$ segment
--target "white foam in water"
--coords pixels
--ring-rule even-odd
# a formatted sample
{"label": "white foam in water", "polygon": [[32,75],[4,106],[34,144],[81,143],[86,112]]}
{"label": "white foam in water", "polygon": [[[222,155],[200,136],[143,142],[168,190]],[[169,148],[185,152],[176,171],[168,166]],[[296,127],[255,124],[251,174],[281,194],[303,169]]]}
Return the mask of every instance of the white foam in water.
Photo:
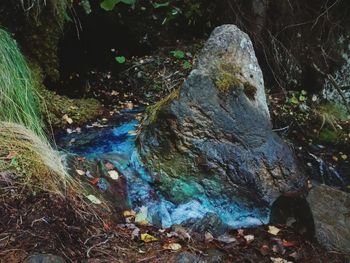
{"label": "white foam in water", "polygon": [[80,154],[89,157],[109,156],[111,160],[127,179],[129,198],[134,210],[138,211],[142,206],[147,207],[147,220],[152,223],[156,224],[160,223],[162,227],[169,227],[174,224],[179,224],[189,219],[194,218],[200,219],[204,217],[206,213],[214,213],[226,224],[234,228],[249,227],[264,224],[268,222],[268,211],[265,209],[258,209],[248,208],[223,198],[209,199],[206,195],[193,196],[193,200],[186,203],[177,205],[165,199],[163,195],[158,192],[152,186],[152,178],[147,172],[142,163],[136,150],[135,141],[136,137],[128,132],[133,131],[138,124],[137,120],[133,120],[118,127],[104,129],[104,136],[110,136],[111,140],[104,139],[99,145],[100,133],[97,131],[92,143],[93,147],[88,145],[84,145],[70,149]]}

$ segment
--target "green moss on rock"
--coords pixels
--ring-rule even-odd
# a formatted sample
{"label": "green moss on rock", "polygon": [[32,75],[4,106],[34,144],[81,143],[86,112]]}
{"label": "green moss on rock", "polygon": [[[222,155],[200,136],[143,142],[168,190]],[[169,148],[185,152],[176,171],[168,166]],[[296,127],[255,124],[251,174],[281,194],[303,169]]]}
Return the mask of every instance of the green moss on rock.
{"label": "green moss on rock", "polygon": [[215,84],[218,90],[222,93],[226,93],[233,88],[238,88],[236,89],[242,88],[244,92],[249,99],[254,99],[255,96],[257,91],[256,87],[251,84],[247,81],[242,80],[243,77],[237,77],[240,76],[240,70],[236,67],[234,65],[228,64],[220,64],[218,67],[218,71],[217,76],[215,80]]}
{"label": "green moss on rock", "polygon": [[63,28],[67,5],[67,1],[63,0],[52,1],[47,1],[46,5],[40,6],[37,2],[37,6],[32,11],[28,13],[27,20],[24,26],[21,34],[23,35],[25,45],[24,46],[26,55],[40,65],[43,70],[44,75],[52,81],[58,81],[59,77],[59,70],[58,47],[59,41],[63,33]]}
{"label": "green moss on rock", "polygon": [[155,122],[157,118],[159,113],[164,106],[167,105],[173,100],[179,97],[180,93],[180,88],[177,88],[171,93],[167,96],[158,102],[153,105],[148,107],[146,110],[147,116],[145,120],[146,124],[151,124]]}

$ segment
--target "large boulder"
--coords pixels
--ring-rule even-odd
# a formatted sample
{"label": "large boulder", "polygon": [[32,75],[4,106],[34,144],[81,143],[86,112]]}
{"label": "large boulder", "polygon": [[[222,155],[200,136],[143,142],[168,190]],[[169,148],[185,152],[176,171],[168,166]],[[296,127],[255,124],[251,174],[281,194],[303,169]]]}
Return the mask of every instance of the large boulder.
{"label": "large boulder", "polygon": [[316,237],[319,242],[327,248],[331,250],[335,250],[344,253],[350,254],[350,194],[325,185],[314,186],[309,193],[307,198],[313,217]]}
{"label": "large boulder", "polygon": [[255,207],[269,205],[278,196],[285,193],[299,193],[305,187],[305,177],[297,165],[293,153],[286,144],[273,132],[265,96],[263,76],[254,52],[249,36],[233,25],[223,25],[214,30],[199,56],[196,65],[182,86],[163,100],[150,108],[138,140],[142,159],[153,175],[155,185],[172,202],[183,203],[196,196],[204,195],[215,198],[229,198],[233,200],[244,198]]}

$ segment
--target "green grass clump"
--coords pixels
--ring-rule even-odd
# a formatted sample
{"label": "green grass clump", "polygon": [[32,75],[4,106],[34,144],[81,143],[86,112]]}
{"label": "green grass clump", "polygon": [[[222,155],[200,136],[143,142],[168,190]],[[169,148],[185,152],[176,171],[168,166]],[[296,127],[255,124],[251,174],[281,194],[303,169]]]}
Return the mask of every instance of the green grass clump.
{"label": "green grass clump", "polygon": [[40,136],[44,134],[42,121],[39,104],[39,99],[34,89],[34,84],[31,73],[22,54],[19,49],[15,40],[4,30],[0,29],[0,121],[16,123],[21,124],[28,128]]}

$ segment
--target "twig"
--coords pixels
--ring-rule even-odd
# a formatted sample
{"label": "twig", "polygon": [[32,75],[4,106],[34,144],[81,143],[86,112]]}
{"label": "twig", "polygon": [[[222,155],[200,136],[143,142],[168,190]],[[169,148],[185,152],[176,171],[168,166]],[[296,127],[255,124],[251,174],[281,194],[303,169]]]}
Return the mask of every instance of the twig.
{"label": "twig", "polygon": [[89,255],[91,250],[96,247],[98,247],[102,245],[107,243],[111,238],[112,237],[107,237],[106,240],[103,241],[90,247],[87,251],[86,254],[88,258],[91,256]]}
{"label": "twig", "polygon": [[46,223],[47,225],[48,223],[45,219],[45,217],[43,217],[32,221],[31,226],[32,228],[36,222],[42,221]]}

